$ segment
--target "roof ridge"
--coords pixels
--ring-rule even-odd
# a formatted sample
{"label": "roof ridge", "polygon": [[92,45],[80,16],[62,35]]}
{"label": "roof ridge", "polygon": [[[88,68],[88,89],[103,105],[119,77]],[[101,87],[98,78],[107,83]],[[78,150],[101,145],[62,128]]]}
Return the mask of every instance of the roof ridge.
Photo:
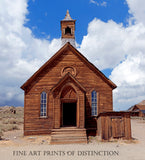
{"label": "roof ridge", "polygon": [[105,81],[114,89],[117,87],[113,82],[109,79],[95,66],[90,62],[89,62],[87,58],[83,55],[74,47],[68,42],[65,45],[57,51],[51,58],[47,61],[32,75],[21,87],[21,89],[25,90],[29,83],[31,83],[36,76],[48,65],[59,56],[60,56],[64,49],[64,52],[67,47],[68,47],[74,51],[73,53],[77,55],[81,59],[84,61],[85,61],[86,65],[97,74],[97,72],[99,76]]}

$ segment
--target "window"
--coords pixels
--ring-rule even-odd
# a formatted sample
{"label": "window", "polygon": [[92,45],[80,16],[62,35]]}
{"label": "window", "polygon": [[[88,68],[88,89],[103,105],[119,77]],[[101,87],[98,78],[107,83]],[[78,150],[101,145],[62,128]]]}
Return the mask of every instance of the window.
{"label": "window", "polygon": [[46,112],[47,100],[47,96],[46,92],[42,92],[41,95],[41,106],[39,107],[41,107],[40,111],[40,115],[41,117],[45,117],[46,116]]}
{"label": "window", "polygon": [[91,113],[92,111],[92,116],[98,115],[97,114],[97,92],[96,91],[92,91],[91,94],[91,104],[92,110]]}

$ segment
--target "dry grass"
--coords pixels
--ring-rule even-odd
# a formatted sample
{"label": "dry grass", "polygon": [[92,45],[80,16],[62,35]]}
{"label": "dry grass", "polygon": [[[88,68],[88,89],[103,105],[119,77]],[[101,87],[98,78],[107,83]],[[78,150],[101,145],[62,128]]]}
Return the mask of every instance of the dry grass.
{"label": "dry grass", "polygon": [[7,106],[3,107],[0,107],[0,139],[3,134],[3,132],[14,130],[18,130],[19,129],[19,125],[22,124],[23,124],[23,114],[24,110],[23,107],[16,107],[10,106],[12,107]]}

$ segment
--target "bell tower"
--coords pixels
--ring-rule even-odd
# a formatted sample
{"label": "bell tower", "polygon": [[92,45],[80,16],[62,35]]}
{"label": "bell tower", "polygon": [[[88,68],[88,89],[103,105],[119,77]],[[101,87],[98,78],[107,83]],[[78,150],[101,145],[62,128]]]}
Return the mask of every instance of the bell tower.
{"label": "bell tower", "polygon": [[65,17],[62,21],[61,19],[61,28],[62,36],[61,34],[62,45],[65,45],[65,43],[70,42],[72,46],[73,45],[75,48],[75,21],[77,20],[73,20],[70,16],[68,9]]}

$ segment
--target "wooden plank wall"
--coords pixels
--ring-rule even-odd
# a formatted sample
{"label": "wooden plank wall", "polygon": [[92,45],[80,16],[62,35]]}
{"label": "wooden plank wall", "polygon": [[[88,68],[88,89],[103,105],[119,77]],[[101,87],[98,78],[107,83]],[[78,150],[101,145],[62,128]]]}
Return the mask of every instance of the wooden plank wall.
{"label": "wooden plank wall", "polygon": [[101,140],[110,140],[112,138],[120,138],[127,139],[127,140],[131,139],[131,128],[130,113],[126,112],[108,112],[104,113],[101,113],[98,117],[98,122],[97,120],[98,126],[98,136],[99,136]]}

